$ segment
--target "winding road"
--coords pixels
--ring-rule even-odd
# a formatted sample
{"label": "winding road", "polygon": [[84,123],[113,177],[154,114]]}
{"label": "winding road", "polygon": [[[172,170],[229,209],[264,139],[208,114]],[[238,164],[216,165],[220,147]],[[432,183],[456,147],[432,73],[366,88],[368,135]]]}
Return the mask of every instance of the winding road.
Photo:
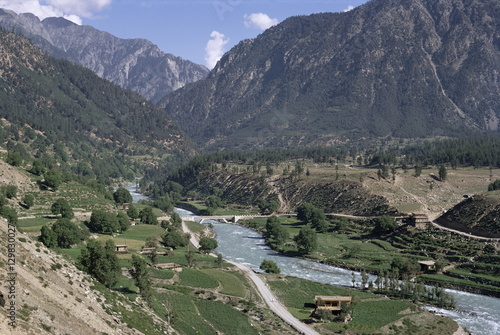
{"label": "winding road", "polygon": [[[271,310],[283,320],[299,332],[306,335],[319,335],[319,333],[300,321],[291,314],[276,298],[262,278],[257,275],[251,268],[241,264],[226,260],[227,262],[232,264],[239,268],[255,285],[255,286],[262,297]],[[189,229],[183,219],[182,226],[183,231],[191,235],[190,240],[191,244],[197,248],[199,248],[199,243],[196,237]],[[216,257],[215,253],[211,255]]]}

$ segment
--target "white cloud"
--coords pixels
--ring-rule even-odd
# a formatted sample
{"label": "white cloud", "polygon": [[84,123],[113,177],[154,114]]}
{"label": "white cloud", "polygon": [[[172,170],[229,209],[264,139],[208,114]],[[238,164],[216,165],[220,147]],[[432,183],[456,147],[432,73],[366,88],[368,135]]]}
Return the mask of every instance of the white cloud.
{"label": "white cloud", "polygon": [[208,68],[211,69],[216,65],[217,61],[221,58],[224,53],[224,47],[229,41],[229,39],[225,37],[225,35],[217,31],[213,31],[210,36],[211,38],[207,43],[205,50],[205,63]]}
{"label": "white cloud", "polygon": [[344,8],[343,12],[348,12],[354,9],[355,7],[351,5],[350,5],[345,9]]}
{"label": "white cloud", "polygon": [[32,13],[42,19],[49,17],[63,17],[78,24],[82,24],[82,17],[87,18],[92,17],[93,13],[97,12],[103,9],[107,6],[111,4],[112,0],[44,0],[0,0],[0,8],[10,9],[18,13]]}
{"label": "white cloud", "polygon": [[270,18],[267,14],[261,13],[255,13],[251,14],[245,14],[244,17],[244,25],[248,28],[252,28],[261,30],[265,30],[279,23],[279,20],[276,18]]}

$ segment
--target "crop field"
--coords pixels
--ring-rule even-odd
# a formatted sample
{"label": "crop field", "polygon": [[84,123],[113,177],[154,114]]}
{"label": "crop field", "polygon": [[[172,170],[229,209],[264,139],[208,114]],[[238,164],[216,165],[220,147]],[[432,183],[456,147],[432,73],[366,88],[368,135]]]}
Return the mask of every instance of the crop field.
{"label": "crop field", "polygon": [[219,286],[219,282],[211,276],[208,275],[201,271],[192,269],[183,269],[183,271],[179,273],[180,281],[179,285],[194,287],[209,289],[214,289]]}
{"label": "crop field", "polygon": [[216,302],[204,300],[198,300],[197,305],[198,309],[203,317],[221,333],[225,334],[245,335],[260,334],[250,323],[247,317],[242,313],[221,302],[217,301]]}
{"label": "crop field", "polygon": [[369,334],[376,332],[381,328],[405,317],[418,314],[423,313],[416,305],[408,301],[391,300],[377,295],[356,290],[311,282],[300,279],[287,277],[281,280],[279,276],[268,276],[268,282],[270,286],[284,304],[295,316],[304,320],[310,319],[310,315],[314,307],[314,295],[345,296],[353,296],[353,305],[352,320],[347,324],[340,322],[333,322],[322,324],[318,330],[321,334],[321,328],[337,331],[343,331],[348,330],[356,333]]}
{"label": "crop field", "polygon": [[219,282],[222,287],[220,293],[238,297],[245,298],[247,295],[247,289],[243,281],[244,279],[235,274],[226,271],[211,269],[204,269],[200,271],[219,281]]}

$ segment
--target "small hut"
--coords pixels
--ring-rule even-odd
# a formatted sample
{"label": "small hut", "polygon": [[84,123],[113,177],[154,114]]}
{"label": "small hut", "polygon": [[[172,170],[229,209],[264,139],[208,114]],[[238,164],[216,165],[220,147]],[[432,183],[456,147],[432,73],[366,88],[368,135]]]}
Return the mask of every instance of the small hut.
{"label": "small hut", "polygon": [[120,254],[124,254],[128,253],[128,246],[126,245],[116,245],[115,248],[115,252]]}
{"label": "small hut", "polygon": [[435,271],[436,269],[436,265],[435,261],[429,260],[425,261],[418,261],[419,264],[422,272],[426,272]]}
{"label": "small hut", "polygon": [[343,310],[341,305],[344,301],[344,303],[351,303],[352,301],[352,297],[350,296],[315,296],[315,298],[316,310],[323,309],[335,312]]}
{"label": "small hut", "polygon": [[156,248],[142,248],[142,250],[137,253],[141,254],[152,254],[153,252]]}
{"label": "small hut", "polygon": [[178,272],[182,271],[182,266],[178,264],[172,263],[162,263],[154,265],[155,268],[159,270],[172,270]]}

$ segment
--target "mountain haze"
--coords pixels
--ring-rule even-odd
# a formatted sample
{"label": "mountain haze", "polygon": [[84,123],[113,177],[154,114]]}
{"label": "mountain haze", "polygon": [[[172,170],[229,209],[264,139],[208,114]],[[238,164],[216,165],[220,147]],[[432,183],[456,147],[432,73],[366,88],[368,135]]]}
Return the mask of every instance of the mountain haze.
{"label": "mountain haze", "polygon": [[167,111],[196,142],[209,148],[222,147],[329,145],[339,142],[390,136],[406,138],[440,136],[457,136],[480,132],[497,132],[500,125],[500,3],[496,0],[373,0],[347,13],[325,13],[290,18],[264,32],[255,39],[243,41],[225,54],[206,79],[190,85],[167,96],[163,103]]}
{"label": "mountain haze", "polygon": [[162,52],[156,45],[144,39],[120,39],[108,33],[100,31],[90,26],[81,26],[73,23],[63,18],[48,18],[41,21],[32,14],[17,14],[8,10],[0,9],[0,26],[8,31],[12,31],[27,37],[36,45],[54,57],[66,59],[89,68],[103,78],[107,79],[124,88],[135,91],[151,101],[156,102],[169,93],[187,84],[204,78],[208,72],[207,68],[173,55]]}

